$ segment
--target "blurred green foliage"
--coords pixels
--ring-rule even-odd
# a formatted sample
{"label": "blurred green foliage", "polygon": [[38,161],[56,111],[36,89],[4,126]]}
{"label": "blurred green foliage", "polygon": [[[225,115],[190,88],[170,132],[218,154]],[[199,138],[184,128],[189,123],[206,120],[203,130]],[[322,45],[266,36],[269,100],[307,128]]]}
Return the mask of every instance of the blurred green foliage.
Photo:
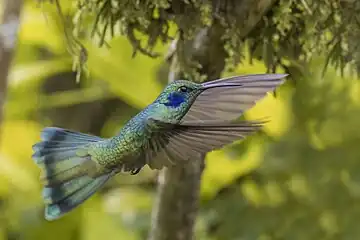
{"label": "blurred green foliage", "polygon": [[[360,166],[360,137],[360,89],[359,82],[350,75],[341,78],[339,73],[331,69],[322,77],[322,67],[326,61],[320,58],[301,68],[302,77],[294,76],[276,92],[276,99],[271,94],[246,113],[248,120],[268,116],[272,119],[262,132],[223,150],[208,154],[201,189],[201,208],[197,223],[197,239],[211,240],[248,239],[357,239],[360,235],[357,224],[360,219],[360,189],[358,173]],[[68,54],[57,14],[49,9],[45,17],[43,9],[36,7],[33,1],[27,1],[23,14],[20,40],[10,78],[9,93],[5,108],[5,119],[2,125],[0,152],[0,239],[85,239],[100,239],[105,236],[109,239],[144,239],[150,226],[150,216],[155,188],[156,172],[146,169],[136,176],[120,175],[108,184],[106,188],[72,213],[57,221],[49,223],[44,220],[38,169],[30,158],[32,144],[39,140],[39,132],[42,127],[53,125],[96,133],[106,136],[114,135],[126,120],[152,101],[162,89],[163,84],[157,80],[157,72],[163,60],[140,55],[132,58],[132,47],[126,38],[118,37],[109,42],[110,48],[99,48],[90,41],[85,43],[89,53],[88,67],[90,75],[75,83],[75,75],[71,74],[72,60]],[[266,72],[264,62],[253,61],[252,65],[244,62],[228,75]],[[158,50],[163,53],[167,46],[161,46]]]}

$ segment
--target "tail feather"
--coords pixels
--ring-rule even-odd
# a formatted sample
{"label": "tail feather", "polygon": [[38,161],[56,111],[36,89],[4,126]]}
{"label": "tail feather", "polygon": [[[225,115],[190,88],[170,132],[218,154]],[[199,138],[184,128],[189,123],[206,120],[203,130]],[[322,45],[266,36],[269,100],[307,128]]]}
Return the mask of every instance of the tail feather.
{"label": "tail feather", "polygon": [[48,147],[47,142],[42,142],[44,146],[35,145],[33,146],[33,150],[35,151],[32,157],[35,161],[37,164],[48,163],[52,162],[57,161],[60,159],[66,159],[70,158],[75,155],[76,155],[77,147],[70,148],[64,149],[66,148],[58,148],[54,147],[50,148]]}
{"label": "tail feather", "polygon": [[51,162],[70,158],[75,155],[79,155],[79,147],[87,145],[87,144],[97,142],[103,140],[103,139],[99,137],[81,133],[78,133],[70,130],[53,127],[49,127],[44,129],[41,133],[41,137],[42,141],[38,143],[33,146],[34,153],[32,157],[38,165],[45,162]]}
{"label": "tail feather", "polygon": [[55,162],[43,164],[39,167],[42,169],[42,173],[41,180],[48,186],[56,185],[60,183],[66,182],[76,177],[79,177],[87,174],[88,169],[86,167],[86,161],[90,161],[86,158],[82,157],[77,157],[73,158],[70,158],[66,160]]}
{"label": "tail feather", "polygon": [[70,142],[96,142],[102,140],[102,138],[95,136],[87,134],[77,132],[66,129],[59,128],[55,127],[46,127],[48,128],[44,128],[41,134],[41,139],[44,141],[50,141],[54,142],[55,141],[59,141],[63,143]]}
{"label": "tail feather", "polygon": [[96,169],[96,162],[93,161],[87,151],[87,148],[89,144],[104,140],[104,139],[94,136],[59,128],[52,127],[46,128],[42,131],[41,136],[42,141],[33,146],[34,153],[32,157],[36,163],[42,170],[42,181],[44,182],[43,197],[46,208],[45,211],[45,218],[48,220],[55,220],[78,206],[94,194],[113,174],[111,173],[96,176],[93,174]]}
{"label": "tail feather", "polygon": [[79,205],[89,198],[101,187],[102,187],[111,176],[110,174],[98,177],[94,179],[88,176],[82,176],[78,178],[73,179],[61,185],[53,187],[45,187],[43,192],[43,196],[44,200],[47,205],[45,211],[45,218],[50,221],[55,220],[62,216],[66,213],[72,210]]}

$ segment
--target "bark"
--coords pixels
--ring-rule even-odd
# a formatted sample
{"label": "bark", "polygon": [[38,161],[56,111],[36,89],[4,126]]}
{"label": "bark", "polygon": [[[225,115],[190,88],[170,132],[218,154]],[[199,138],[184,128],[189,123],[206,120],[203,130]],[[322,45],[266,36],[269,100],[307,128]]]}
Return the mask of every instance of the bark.
{"label": "bark", "polygon": [[[201,161],[192,161],[185,165],[168,168],[161,171],[158,178],[158,192],[152,215],[152,225],[148,240],[189,240],[194,239],[194,228],[198,207],[199,192],[202,172],[205,166],[204,159],[204,155]],[[225,65],[226,54],[222,37],[225,31],[220,24],[215,22],[211,27],[202,29],[191,42],[184,42],[179,40],[172,45],[170,52],[178,51],[172,59],[168,80],[169,82],[181,78],[183,69],[182,70],[176,56],[186,56],[190,61],[194,60],[198,62],[202,65],[200,72],[206,75],[208,80],[212,80],[218,78],[223,70]],[[241,37],[245,37],[252,30],[275,1],[273,0],[261,0],[259,1],[247,0],[233,2],[240,20],[243,24],[240,26],[241,32]],[[219,3],[226,2],[221,0]]]}
{"label": "bark", "polygon": [[17,39],[17,35],[20,23],[20,15],[23,4],[23,0],[7,0],[2,2],[2,6],[4,6],[1,19],[0,26],[0,109],[0,124],[3,118],[3,109],[6,97],[7,88],[8,84],[8,75],[16,47]]}

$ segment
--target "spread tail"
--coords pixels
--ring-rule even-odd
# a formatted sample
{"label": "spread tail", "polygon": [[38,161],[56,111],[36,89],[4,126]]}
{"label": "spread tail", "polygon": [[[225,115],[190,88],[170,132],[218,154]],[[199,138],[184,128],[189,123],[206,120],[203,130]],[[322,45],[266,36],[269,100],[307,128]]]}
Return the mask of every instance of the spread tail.
{"label": "spread tail", "polygon": [[32,157],[36,163],[42,170],[42,179],[44,183],[43,196],[45,207],[45,218],[50,221],[57,219],[78,206],[94,194],[112,175],[111,173],[99,176],[93,177],[90,173],[96,169],[96,163],[92,161],[86,150],[86,145],[104,140],[102,138],[59,128],[52,127],[43,129],[41,135],[42,141],[33,146],[34,153]]}

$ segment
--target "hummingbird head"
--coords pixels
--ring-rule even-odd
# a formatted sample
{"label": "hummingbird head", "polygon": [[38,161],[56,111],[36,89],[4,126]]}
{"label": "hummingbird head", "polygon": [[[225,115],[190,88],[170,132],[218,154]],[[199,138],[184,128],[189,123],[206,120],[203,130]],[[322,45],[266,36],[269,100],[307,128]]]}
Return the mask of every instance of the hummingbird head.
{"label": "hummingbird head", "polygon": [[203,89],[201,84],[198,84],[190,81],[184,80],[178,80],[169,84],[163,91],[158,98],[157,101],[158,102],[168,107],[173,108],[185,108],[193,103],[198,95],[202,92]]}

